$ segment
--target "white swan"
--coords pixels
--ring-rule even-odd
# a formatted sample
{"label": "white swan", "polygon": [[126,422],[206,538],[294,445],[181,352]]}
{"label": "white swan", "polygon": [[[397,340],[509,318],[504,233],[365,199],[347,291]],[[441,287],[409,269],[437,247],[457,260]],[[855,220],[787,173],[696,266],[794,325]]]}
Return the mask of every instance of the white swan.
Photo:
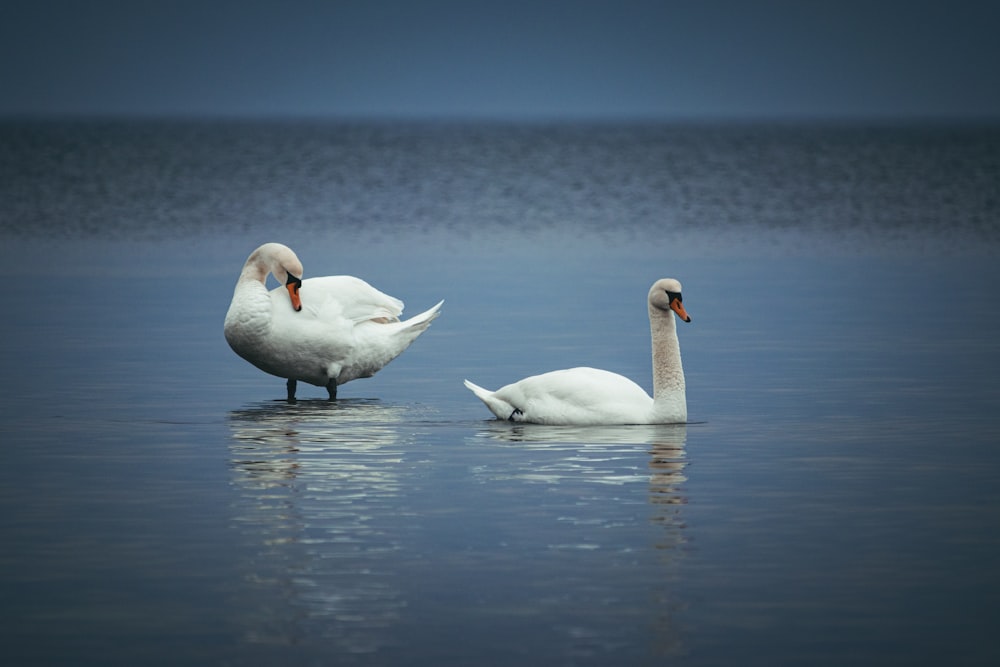
{"label": "white swan", "polygon": [[[294,402],[297,380],[327,388],[331,400],[336,398],[337,387],[351,380],[371,376],[405,350],[439,314],[443,301],[414,318],[400,322],[403,302],[381,292],[359,278],[348,276],[333,276],[302,279],[302,265],[292,249],[278,243],[266,243],[252,252],[242,269],[224,324],[225,337],[231,348],[240,356],[265,372],[287,379],[287,399]],[[268,291],[264,283],[270,272],[285,286]]]}
{"label": "white swan", "polygon": [[603,370],[584,367],[555,371],[526,378],[491,392],[467,380],[465,384],[499,419],[555,425],[603,425],[684,423],[687,419],[685,382],[674,318],[674,313],[686,322],[691,321],[682,304],[681,284],[675,279],[662,279],[654,283],[648,294],[648,308],[651,328],[654,396],[650,397],[639,385],[624,376]]}

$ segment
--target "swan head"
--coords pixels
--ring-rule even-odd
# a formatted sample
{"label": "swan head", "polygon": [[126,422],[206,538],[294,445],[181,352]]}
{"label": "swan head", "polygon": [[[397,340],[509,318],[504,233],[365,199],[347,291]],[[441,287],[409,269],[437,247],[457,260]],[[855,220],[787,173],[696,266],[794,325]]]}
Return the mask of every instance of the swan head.
{"label": "swan head", "polygon": [[291,302],[295,311],[301,311],[302,306],[299,292],[302,283],[303,267],[295,253],[288,247],[279,243],[268,243],[259,247],[249,259],[263,268],[265,272],[270,272],[288,291]]}
{"label": "swan head", "polygon": [[681,284],[677,279],[665,278],[655,282],[651,288],[648,297],[650,306],[662,311],[672,311],[681,319],[686,322],[690,322],[691,318],[686,312],[683,305],[682,288]]}

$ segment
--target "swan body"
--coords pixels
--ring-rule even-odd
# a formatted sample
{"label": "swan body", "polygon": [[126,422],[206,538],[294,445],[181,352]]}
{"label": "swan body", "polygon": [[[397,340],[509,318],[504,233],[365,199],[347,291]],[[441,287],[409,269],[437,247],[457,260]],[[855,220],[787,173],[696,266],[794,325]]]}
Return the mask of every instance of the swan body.
{"label": "swan body", "polygon": [[[224,335],[231,348],[241,357],[267,373],[287,379],[288,401],[295,400],[296,381],[327,387],[331,399],[336,398],[336,387],[357,378],[370,377],[404,351],[440,313],[441,302],[409,320],[400,321],[403,302],[376,289],[361,279],[351,276],[328,276],[302,280],[302,266],[292,249],[277,243],[266,243],[251,253],[243,268],[225,319]],[[269,272],[284,286],[268,291],[265,281]]]}
{"label": "swan body", "polygon": [[687,421],[686,390],[674,315],[689,323],[690,319],[683,307],[680,282],[673,279],[662,279],[655,282],[648,293],[648,300],[652,345],[654,396],[650,396],[632,380],[612,372],[586,367],[559,370],[528,377],[494,391],[487,390],[467,380],[465,384],[499,419],[555,425],[605,425],[683,423]]}

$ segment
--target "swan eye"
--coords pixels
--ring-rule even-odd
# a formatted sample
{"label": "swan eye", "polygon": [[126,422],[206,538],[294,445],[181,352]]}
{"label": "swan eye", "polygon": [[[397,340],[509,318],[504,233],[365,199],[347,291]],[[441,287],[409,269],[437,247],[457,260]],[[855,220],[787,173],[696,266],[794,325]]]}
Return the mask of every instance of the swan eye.
{"label": "swan eye", "polygon": [[681,293],[677,292],[672,292],[666,289],[665,291],[668,297],[668,301],[672,303],[675,299],[679,302],[684,302]]}
{"label": "swan eye", "polygon": [[288,273],[288,277],[286,283],[286,287],[294,285],[294,289],[295,293],[298,293],[300,286],[301,288],[302,280],[290,273]]}

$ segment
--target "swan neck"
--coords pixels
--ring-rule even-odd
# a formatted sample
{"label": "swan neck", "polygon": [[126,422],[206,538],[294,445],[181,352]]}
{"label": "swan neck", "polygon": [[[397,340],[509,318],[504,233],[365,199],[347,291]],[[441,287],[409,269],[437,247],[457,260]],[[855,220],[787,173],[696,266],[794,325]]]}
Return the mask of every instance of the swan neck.
{"label": "swan neck", "polygon": [[661,310],[650,305],[650,318],[652,349],[654,402],[665,399],[674,400],[679,394],[682,399],[685,391],[685,382],[674,316],[672,312]]}
{"label": "swan neck", "polygon": [[262,261],[260,257],[255,255],[246,262],[241,272],[238,284],[251,281],[260,283],[265,286],[267,277],[270,270],[266,262]]}
{"label": "swan neck", "polygon": [[[270,298],[265,283],[269,270],[263,262],[248,260],[244,267],[236,284],[225,324],[228,338],[247,340],[259,338],[265,336],[272,326]],[[230,340],[231,346],[234,341]]]}

